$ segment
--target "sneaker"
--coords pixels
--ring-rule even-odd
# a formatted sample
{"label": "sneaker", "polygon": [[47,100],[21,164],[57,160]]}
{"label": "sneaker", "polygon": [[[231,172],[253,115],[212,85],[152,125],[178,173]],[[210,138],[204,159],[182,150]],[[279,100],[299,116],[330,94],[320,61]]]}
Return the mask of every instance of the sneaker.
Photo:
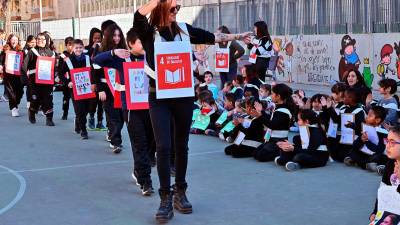
{"label": "sneaker", "polygon": [[86,132],[81,132],[81,139],[83,140],[87,140],[88,138],[88,133]]}
{"label": "sneaker", "polygon": [[207,129],[206,131],[205,129],[205,134],[209,136],[211,136],[218,137],[218,136],[217,132],[211,129]]}
{"label": "sneaker", "polygon": [[173,190],[174,194],[173,199],[173,205],[175,209],[184,214],[191,214],[192,212],[192,206],[190,202],[188,200],[186,194],[186,188],[177,188],[177,186],[175,185],[173,185]]}
{"label": "sneaker", "polygon": [[384,165],[378,165],[377,168],[377,170],[376,170],[379,175],[382,176],[384,176],[382,175],[386,172],[385,171],[386,166]]}
{"label": "sneaker", "polygon": [[106,139],[104,139],[108,142],[111,142],[111,138],[109,134],[107,132],[106,137]]}
{"label": "sneaker", "polygon": [[95,128],[95,119],[92,117],[90,117],[88,121],[88,129],[91,130],[95,130],[96,126]]}
{"label": "sneaker", "polygon": [[171,165],[170,169],[170,173],[171,177],[175,177],[176,175],[176,170],[175,166],[173,166]]}
{"label": "sneaker", "polygon": [[290,162],[286,163],[285,167],[287,171],[295,171],[300,169],[300,164],[293,162]]}
{"label": "sneaker", "polygon": [[151,196],[154,192],[154,190],[151,184],[149,184],[145,183],[142,187],[142,195],[145,196]]}
{"label": "sneaker", "polygon": [[112,150],[114,154],[119,154],[122,150],[123,149],[119,146],[115,146],[110,143],[110,147]]}
{"label": "sneaker", "polygon": [[354,166],[355,164],[355,162],[350,158],[352,157],[346,157],[343,162],[344,162],[345,165],[350,166]]}
{"label": "sneaker", "polygon": [[18,108],[13,108],[11,111],[12,117],[19,117],[20,116]]}
{"label": "sneaker", "polygon": [[229,143],[233,143],[234,141],[234,139],[233,138],[229,136],[229,137],[226,138],[226,141]]}
{"label": "sneaker", "polygon": [[377,168],[378,164],[373,162],[369,163],[366,164],[366,169],[369,171],[373,172],[377,172]]}
{"label": "sneaker", "polygon": [[280,158],[280,156],[276,156],[278,157],[275,157],[274,162],[277,166],[281,166],[280,165],[278,162],[278,161]]}
{"label": "sneaker", "polygon": [[97,123],[96,128],[96,129],[101,131],[105,131],[108,129],[103,125],[102,121],[101,121]]}
{"label": "sneaker", "polygon": [[52,126],[50,127],[55,126],[54,122],[53,122],[52,118],[46,118],[46,126]]}
{"label": "sneaker", "polygon": [[219,133],[218,136],[220,140],[225,141],[225,137],[224,137],[223,133]]}
{"label": "sneaker", "polygon": [[136,171],[135,171],[131,173],[131,175],[136,185],[140,187],[141,186],[138,182],[136,175]]}
{"label": "sneaker", "polygon": [[29,103],[28,101],[26,106],[28,110],[30,107],[30,102]]}
{"label": "sneaker", "polygon": [[6,95],[5,97],[4,95],[0,97],[0,102],[8,102],[9,101],[7,97],[6,99]]}
{"label": "sneaker", "polygon": [[161,202],[160,200],[160,205],[158,210],[155,216],[155,220],[156,219],[158,223],[166,223],[173,218],[174,214],[172,204],[172,193],[163,191],[159,191]]}

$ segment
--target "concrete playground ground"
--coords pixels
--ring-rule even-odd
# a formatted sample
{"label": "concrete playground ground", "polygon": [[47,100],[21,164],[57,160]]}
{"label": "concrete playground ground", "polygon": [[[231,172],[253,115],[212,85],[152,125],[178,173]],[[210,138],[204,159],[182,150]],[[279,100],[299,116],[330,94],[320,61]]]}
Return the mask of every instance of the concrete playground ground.
{"label": "concrete playground ground", "polygon": [[[28,123],[25,100],[20,107],[21,117],[12,119],[7,103],[0,102],[0,225],[140,225],[155,224],[154,215],[159,203],[159,196],[143,197],[131,178],[132,164],[132,155],[127,132],[125,126],[123,130],[124,151],[118,155],[112,154],[105,139],[105,132],[89,132],[89,140],[83,141],[73,131],[73,112],[71,107],[68,121],[61,121],[61,93],[57,91],[54,95],[55,103],[55,127],[45,127],[45,117],[37,115],[37,124],[32,125]],[[175,211],[175,218],[168,224],[175,225],[203,225],[207,224],[218,225],[295,225],[304,224],[331,225],[335,224],[348,225],[368,225],[368,217],[374,205],[376,193],[380,180],[378,175],[337,163],[330,163],[324,168],[302,170],[290,173],[272,163],[259,163],[251,159],[235,159],[225,156],[223,150],[226,144],[215,138],[200,136],[191,136],[188,173],[187,177],[189,185],[188,196],[195,210],[192,215],[183,215]],[[158,180],[155,167],[152,171],[154,187],[158,188]],[[0,86],[0,95],[4,87]]]}

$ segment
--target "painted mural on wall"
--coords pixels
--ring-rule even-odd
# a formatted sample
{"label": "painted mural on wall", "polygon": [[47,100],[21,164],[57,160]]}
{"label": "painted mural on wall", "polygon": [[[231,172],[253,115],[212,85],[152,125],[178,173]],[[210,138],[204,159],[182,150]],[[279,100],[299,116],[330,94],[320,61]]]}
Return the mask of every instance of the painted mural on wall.
{"label": "painted mural on wall", "polygon": [[356,51],[356,40],[352,38],[351,37],[350,35],[346,35],[342,37],[341,44],[340,55],[341,55],[338,68],[338,72],[339,80],[343,82],[345,72],[351,69],[356,69],[358,70],[361,63],[358,55]]}

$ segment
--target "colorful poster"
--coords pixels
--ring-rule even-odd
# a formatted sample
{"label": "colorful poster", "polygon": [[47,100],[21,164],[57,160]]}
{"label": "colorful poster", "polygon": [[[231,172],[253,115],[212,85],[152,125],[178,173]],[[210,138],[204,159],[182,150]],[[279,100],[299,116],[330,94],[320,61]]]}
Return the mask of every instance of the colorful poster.
{"label": "colorful poster", "polygon": [[91,74],[91,69],[90,67],[86,67],[84,68],[80,68],[74,69],[70,71],[71,76],[71,80],[73,84],[73,88],[74,100],[78,101],[79,100],[87,99],[96,98],[96,94],[92,91],[91,87],[92,85],[90,72]]}
{"label": "colorful poster", "polygon": [[123,64],[125,81],[126,97],[127,106],[128,110],[138,110],[149,109],[148,97],[149,91],[149,79],[144,71],[144,61],[140,62],[124,62]]}
{"label": "colorful poster", "polygon": [[215,59],[215,71],[218,72],[229,72],[229,48],[216,48]]}
{"label": "colorful poster", "polygon": [[21,75],[21,71],[23,60],[23,53],[21,52],[12,51],[8,51],[6,52],[5,69],[6,73],[20,76]]}

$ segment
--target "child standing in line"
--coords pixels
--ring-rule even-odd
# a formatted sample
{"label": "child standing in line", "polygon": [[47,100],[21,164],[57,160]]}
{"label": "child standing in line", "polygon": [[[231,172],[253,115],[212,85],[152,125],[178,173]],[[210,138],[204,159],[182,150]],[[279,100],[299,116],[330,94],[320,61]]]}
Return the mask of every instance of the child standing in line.
{"label": "child standing in line", "polygon": [[373,106],[369,111],[367,116],[365,120],[365,124],[374,128],[378,137],[378,140],[375,140],[368,136],[368,132],[363,131],[361,136],[360,136],[354,141],[352,150],[351,151],[349,157],[345,158],[346,165],[351,166],[357,165],[363,169],[367,169],[373,172],[377,172],[377,168],[378,164],[385,164],[387,160],[384,154],[385,146],[384,140],[387,136],[387,131],[381,126],[387,114],[385,109],[381,106]]}
{"label": "child standing in line", "polygon": [[321,126],[318,116],[314,111],[309,109],[304,109],[306,110],[301,110],[298,114],[298,123],[300,127],[306,127],[308,135],[298,135],[293,138],[293,144],[289,143],[287,140],[276,143],[280,149],[282,149],[280,156],[276,161],[277,165],[285,166],[286,170],[290,171],[294,171],[303,168],[312,168],[321,167],[325,166],[327,162],[329,157],[329,153],[326,146],[326,137],[324,132]]}
{"label": "child standing in line", "polygon": [[[66,50],[61,54],[58,56],[60,57],[58,63],[58,79],[61,81],[66,79],[63,78],[65,78],[69,79],[69,75],[64,73],[63,75],[63,65],[68,57],[70,57],[73,51],[73,46],[74,38],[70,37],[68,37],[64,39],[64,41]],[[69,107],[69,103],[71,98],[71,94],[69,86],[68,88],[68,83],[65,83],[65,85],[62,85],[63,101],[62,109],[63,111],[62,120],[67,120],[68,116]]]}

